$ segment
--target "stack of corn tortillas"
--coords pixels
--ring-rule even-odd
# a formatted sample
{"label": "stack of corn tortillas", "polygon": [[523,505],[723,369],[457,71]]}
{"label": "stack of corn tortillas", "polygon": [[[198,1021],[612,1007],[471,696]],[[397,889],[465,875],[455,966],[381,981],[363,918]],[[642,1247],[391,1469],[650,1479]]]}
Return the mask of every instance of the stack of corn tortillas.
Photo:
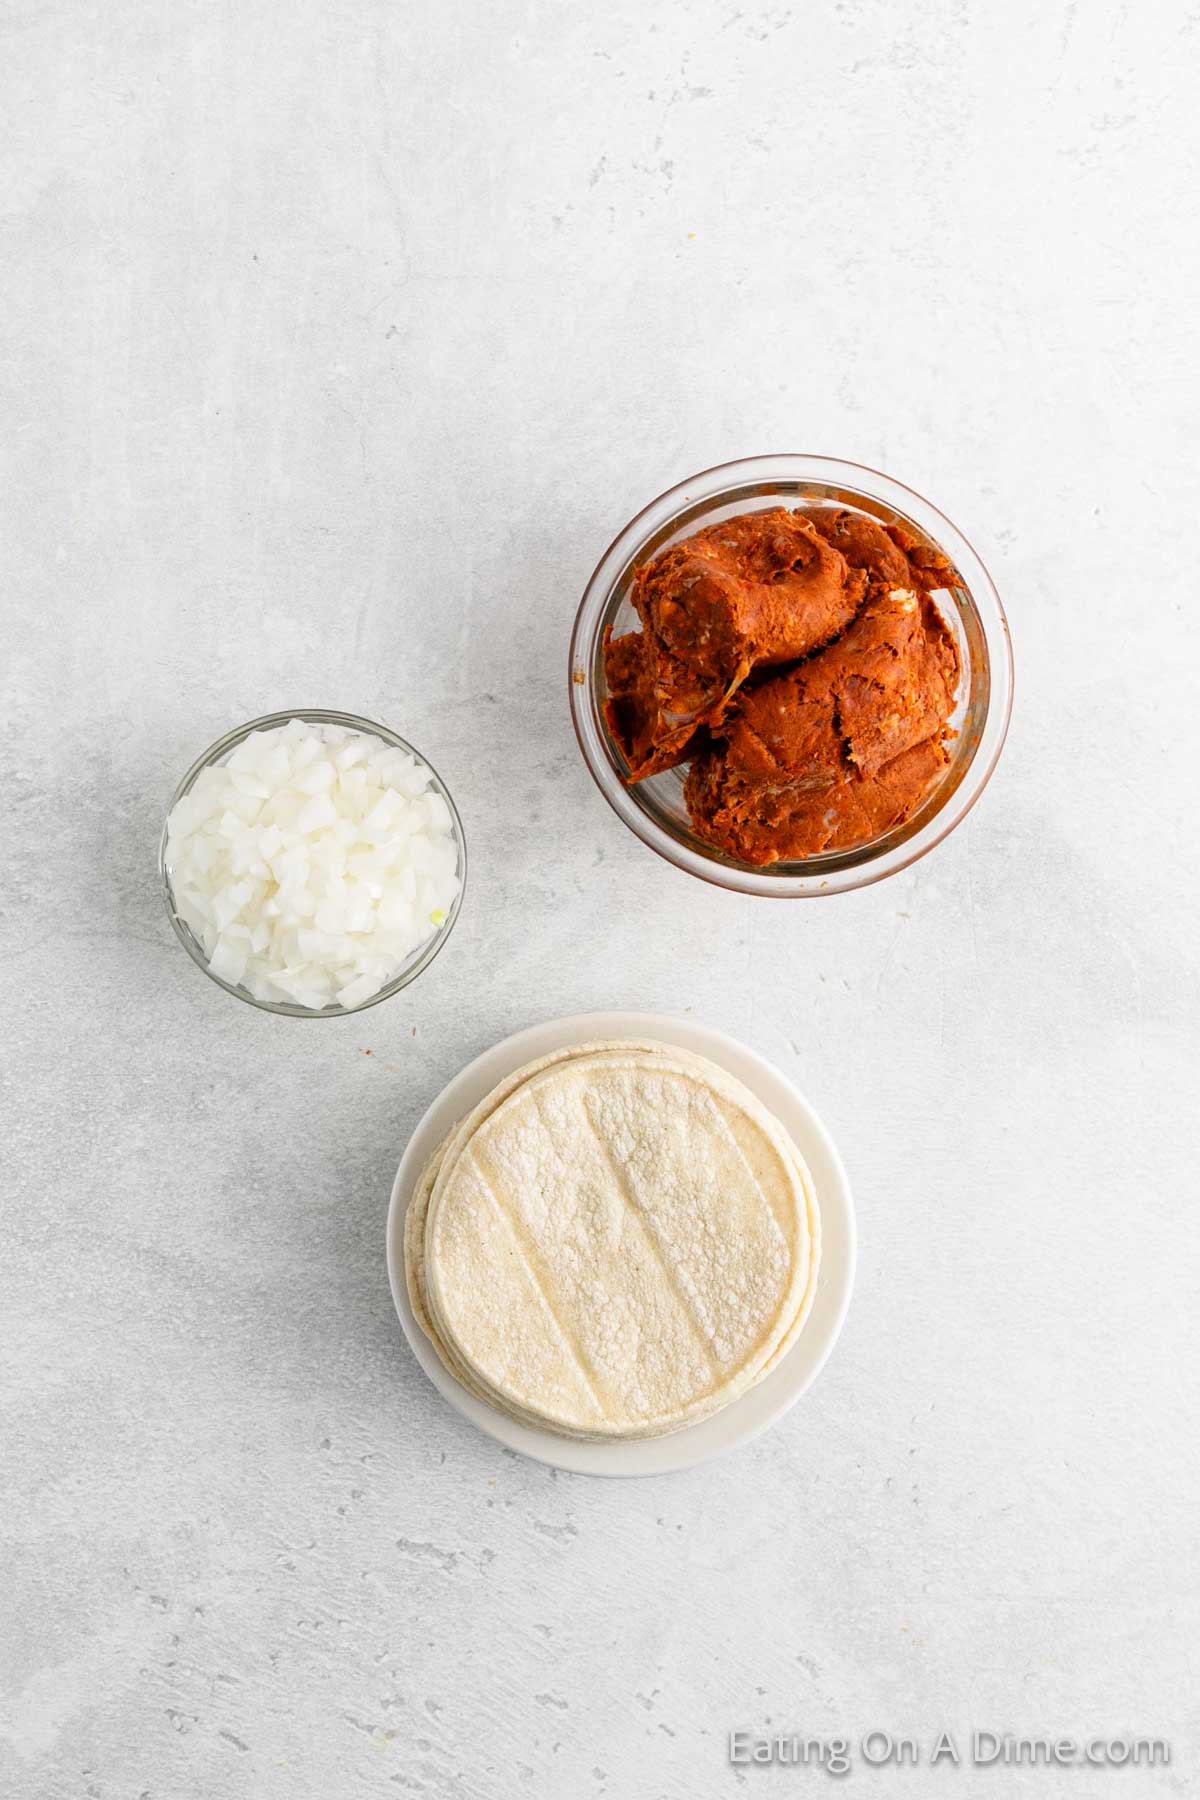
{"label": "stack of corn tortillas", "polygon": [[413,1312],[447,1369],[472,1393],[524,1424],[580,1439],[655,1437],[678,1430],[726,1406],[770,1371],[799,1335],[815,1294],[820,1248],[819,1214],[811,1176],[781,1125],[742,1084],[710,1062],[663,1043],[605,1042],[582,1045],[526,1066],[504,1081],[462,1121],[433,1155],[410,1200],[405,1223],[405,1270]]}

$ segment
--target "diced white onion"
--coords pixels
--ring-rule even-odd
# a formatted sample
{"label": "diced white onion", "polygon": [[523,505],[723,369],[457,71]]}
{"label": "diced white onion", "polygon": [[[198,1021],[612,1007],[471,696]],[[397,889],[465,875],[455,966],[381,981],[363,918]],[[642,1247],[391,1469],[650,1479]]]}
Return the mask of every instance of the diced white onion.
{"label": "diced white onion", "polygon": [[460,887],[452,817],[442,795],[430,789],[430,772],[413,757],[370,734],[291,720],[285,727],[250,734],[222,764],[204,769],[167,820],[167,864],[177,911],[202,945],[213,974],[261,999],[291,1002],[313,1010],[358,1007],[389,983],[418,949],[444,925]]}

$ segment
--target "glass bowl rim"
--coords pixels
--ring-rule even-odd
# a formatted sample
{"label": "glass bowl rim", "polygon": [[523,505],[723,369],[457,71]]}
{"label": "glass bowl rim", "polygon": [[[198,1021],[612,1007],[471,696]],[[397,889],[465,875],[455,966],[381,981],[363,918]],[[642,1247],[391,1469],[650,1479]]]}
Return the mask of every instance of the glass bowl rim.
{"label": "glass bowl rim", "polygon": [[[585,764],[609,806],[636,837],[674,867],[728,891],[776,899],[817,897],[866,887],[910,866],[942,842],[972,809],[994,771],[1007,735],[1013,696],[1013,661],[1009,624],[995,585],[974,546],[942,511],[916,491],[883,472],[848,460],[805,453],[779,453],[750,456],[711,466],[669,487],[637,512],[609,543],[587,582],[576,615],[569,648],[568,675],[572,723]],[[779,483],[782,499],[802,498],[805,484],[839,487],[888,506],[915,524],[952,557],[976,611],[988,654],[989,694],[978,744],[959,784],[917,832],[900,844],[865,853],[854,865],[827,872],[773,874],[767,869],[698,853],[651,817],[630,792],[612,758],[606,733],[597,725],[591,675],[597,634],[611,595],[649,538],[686,505],[718,506],[756,483]]]}
{"label": "glass bowl rim", "polygon": [[[461,818],[449,788],[429,759],[395,731],[363,716],[334,709],[302,707],[262,715],[228,731],[197,757],[179,782],[169,803],[159,840],[158,867],[166,909],[175,934],[197,967],[224,991],[262,1011],[288,1017],[312,1020],[350,1018],[371,1008],[404,989],[431,964],[448,939],[460,913],[467,883],[467,846]],[[413,756],[429,772],[450,813],[458,855],[459,890],[441,927],[402,972],[356,1007],[313,1010],[291,1002],[262,1000],[212,971],[197,940],[178,915],[166,855],[169,818],[179,800],[187,794],[202,771],[256,731],[282,727],[294,719],[316,724],[336,724],[379,737],[384,742]]]}

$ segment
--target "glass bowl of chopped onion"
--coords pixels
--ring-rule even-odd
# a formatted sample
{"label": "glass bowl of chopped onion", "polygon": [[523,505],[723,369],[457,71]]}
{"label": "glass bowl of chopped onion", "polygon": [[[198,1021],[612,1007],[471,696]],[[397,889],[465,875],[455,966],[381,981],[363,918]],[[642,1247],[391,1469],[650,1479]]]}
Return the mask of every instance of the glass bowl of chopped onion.
{"label": "glass bowl of chopped onion", "polygon": [[426,759],[394,731],[361,717],[327,709],[298,709],[262,716],[229,732],[200,756],[179,783],[163,827],[159,859],[168,916],[187,953],[221,988],[263,1010],[300,1018],[343,1017],[379,1003],[405,987],[427,968],[447,940],[460,911],[466,878],[466,842],[451,793]]}

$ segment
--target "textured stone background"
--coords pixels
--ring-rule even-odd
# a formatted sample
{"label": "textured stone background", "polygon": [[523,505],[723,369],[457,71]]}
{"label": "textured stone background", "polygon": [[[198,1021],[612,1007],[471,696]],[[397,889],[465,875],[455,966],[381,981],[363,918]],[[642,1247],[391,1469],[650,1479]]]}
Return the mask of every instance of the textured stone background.
{"label": "textured stone background", "polygon": [[[345,1800],[365,1796],[658,1800],[813,1790],[826,1780],[728,1768],[727,1729],[1161,1731],[1176,1762],[1157,1774],[935,1772],[948,1796],[1197,1792],[1197,853],[1196,332],[1197,18],[1182,5],[654,2],[262,0],[252,5],[8,1],[0,10],[4,111],[0,220],[3,1105],[0,1786],[16,1800]],[[382,1236],[389,1181],[413,1120],[478,1049],[536,1018],[607,1005],[690,1010],[772,1056],[817,1101],[845,1151],[860,1206],[861,1280],[842,1345],[813,1395],[755,1446],[696,1474],[629,1486],[567,1478],[502,1454],[443,1405],[406,1350],[387,1293]],[[567,633],[580,588],[609,536],[653,493],[712,461],[769,448],[820,450],[882,466],[938,501],[978,544],[1011,610],[1018,702],[1002,767],[969,824],[917,869],[854,897],[794,905],[737,900],[669,871],[622,830],[579,763],[563,692]],[[356,1023],[305,1025],[254,1014],[203,981],[172,940],[155,884],[155,839],[173,782],[199,748],[252,713],[305,702],[363,710],[409,733],[445,773],[467,819],[474,880],[454,941],[417,987]],[[924,1796],[935,1774],[858,1771],[853,1787]]]}

